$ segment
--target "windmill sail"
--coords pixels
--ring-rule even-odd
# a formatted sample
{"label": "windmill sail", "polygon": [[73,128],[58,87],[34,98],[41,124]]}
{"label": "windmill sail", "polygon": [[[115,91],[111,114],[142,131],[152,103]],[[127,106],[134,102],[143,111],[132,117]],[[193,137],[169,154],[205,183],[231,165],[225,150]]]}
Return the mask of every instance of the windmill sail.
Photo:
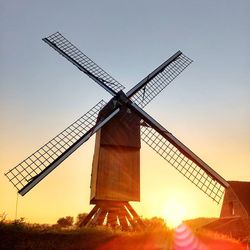
{"label": "windmill sail", "polygon": [[117,81],[89,58],[75,46],[70,42],[63,36],[58,32],[57,32],[43,39],[43,41],[50,45],[53,48],[63,56],[77,67],[91,78],[105,89],[111,94],[115,96],[116,93],[125,88],[124,86]]}
{"label": "windmill sail", "polygon": [[[138,140],[140,140],[140,120],[142,121],[141,132],[141,139],[179,171],[182,174],[211,198],[218,203],[223,195],[224,191],[229,185],[224,179],[203,161],[142,109],[154,98],[187,67],[192,61],[180,51],[176,53],[141,81],[126,94],[122,91],[124,87],[90,59],[58,32],[57,32],[43,39],[43,40],[83,72],[114,96],[110,103],[112,108],[99,119],[98,114],[104,107],[107,104],[102,100],[87,113],[19,164],[5,174],[9,180],[18,190],[21,195],[25,194],[45,177],[97,131],[110,121],[115,116],[120,112],[120,116],[116,116],[118,127],[123,122],[126,124],[131,124],[135,122],[135,117],[129,114],[135,113],[138,131]],[[131,131],[126,131],[126,129],[132,130],[131,126],[125,126],[123,135],[128,135]],[[117,145],[120,147],[128,146],[127,152],[131,152],[130,140],[126,145]],[[136,149],[137,159],[139,159],[139,150]],[[120,137],[118,128],[116,132],[118,139]],[[103,145],[99,146],[103,146],[102,152],[107,152]],[[105,155],[103,162],[110,156]],[[111,165],[117,169],[113,161]],[[114,145],[109,142],[108,147]],[[129,182],[124,181],[124,186]],[[103,131],[109,131],[106,127]],[[122,156],[117,150],[118,155]]]}
{"label": "windmill sail", "polygon": [[228,188],[228,183],[216,172],[203,161],[188,148],[169,132],[164,128],[144,111],[142,110],[136,105],[132,103],[131,106],[138,115],[142,118],[144,123],[141,129],[141,139],[147,144],[162,157],[166,160],[182,174],[189,180],[193,183],[206,194],[215,201],[219,203],[224,193],[224,188]]}
{"label": "windmill sail", "polygon": [[9,171],[5,174],[11,183],[17,188],[19,193],[23,195],[26,193],[39,182],[62,162],[72,153],[87,140],[99,129],[118,113],[120,109],[117,109],[110,114],[104,119],[96,123],[97,117],[100,110],[104,107],[106,103],[102,100],[80,118],[47,143],[15,167]]}
{"label": "windmill sail", "polygon": [[177,170],[206,194],[215,201],[219,203],[224,193],[224,186],[213,177],[214,171],[210,172],[211,171],[205,171],[206,168],[202,168],[189,157],[184,154],[167,139],[164,137],[153,128],[152,127],[142,126],[141,129],[141,139],[153,149],[157,153],[169,163]]}
{"label": "windmill sail", "polygon": [[127,97],[129,98],[140,107],[143,108],[163,90],[167,86],[187,67],[192,63],[192,60],[186,56],[180,51],[178,51],[171,57],[162,64],[146,77],[142,80],[134,87],[129,91],[127,93]]}

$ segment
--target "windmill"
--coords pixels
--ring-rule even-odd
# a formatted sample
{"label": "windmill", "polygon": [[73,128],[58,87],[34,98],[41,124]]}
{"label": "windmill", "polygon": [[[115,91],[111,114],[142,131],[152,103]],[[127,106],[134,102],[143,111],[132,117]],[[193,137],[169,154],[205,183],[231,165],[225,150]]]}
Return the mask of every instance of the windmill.
{"label": "windmill", "polygon": [[177,52],[142,80],[126,93],[124,91],[124,86],[117,81],[102,69],[63,36],[58,31],[42,40],[54,49],[112,95],[111,100],[107,103],[102,100],[81,117],[47,143],[5,174],[9,180],[17,189],[19,194],[24,195],[28,192],[78,148],[96,133],[95,147],[92,167],[90,203],[95,205],[82,223],[82,225],[109,223],[114,227],[117,223],[126,230],[129,226],[136,228],[144,225],[141,220],[128,201],[140,201],[140,149],[142,140],[164,159],[214,201],[219,203],[228,184],[222,177],[147,113],[142,109],[155,97],[193,61],[179,51]]}

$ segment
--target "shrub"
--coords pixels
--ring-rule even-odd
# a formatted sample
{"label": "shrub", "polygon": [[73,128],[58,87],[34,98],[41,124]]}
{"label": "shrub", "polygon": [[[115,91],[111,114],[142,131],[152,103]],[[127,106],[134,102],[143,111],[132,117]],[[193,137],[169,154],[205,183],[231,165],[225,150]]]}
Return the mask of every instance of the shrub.
{"label": "shrub", "polygon": [[57,224],[61,227],[68,227],[73,225],[73,217],[71,216],[67,216],[65,217],[60,218],[57,220]]}
{"label": "shrub", "polygon": [[146,229],[146,230],[153,231],[160,231],[164,230],[162,231],[168,230],[168,228],[165,222],[162,218],[156,217],[154,217],[150,219],[144,219],[143,221],[145,225]]}

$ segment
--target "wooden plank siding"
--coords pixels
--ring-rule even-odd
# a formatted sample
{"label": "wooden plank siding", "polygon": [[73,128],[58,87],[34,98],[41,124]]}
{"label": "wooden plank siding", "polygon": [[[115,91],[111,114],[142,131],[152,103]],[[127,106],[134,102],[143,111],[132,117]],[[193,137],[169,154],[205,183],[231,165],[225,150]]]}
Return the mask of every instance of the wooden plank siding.
{"label": "wooden plank siding", "polygon": [[[126,108],[123,108],[118,115],[116,115],[113,119],[97,132],[96,136],[95,149],[92,166],[91,185],[91,193],[90,200],[91,204],[95,204],[96,201],[100,200],[123,201],[140,201],[140,120],[133,114],[131,114]],[[102,110],[99,115],[99,119],[108,111],[106,110]]]}

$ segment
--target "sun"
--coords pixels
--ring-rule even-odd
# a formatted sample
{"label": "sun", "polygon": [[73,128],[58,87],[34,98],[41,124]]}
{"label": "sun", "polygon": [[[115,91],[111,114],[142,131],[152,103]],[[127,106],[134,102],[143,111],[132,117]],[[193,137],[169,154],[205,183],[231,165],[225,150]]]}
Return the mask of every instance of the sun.
{"label": "sun", "polygon": [[168,200],[164,208],[164,212],[163,213],[164,219],[168,227],[169,226],[171,228],[175,228],[182,224],[186,216],[186,210],[184,207],[184,206],[174,199],[170,199],[172,200]]}

